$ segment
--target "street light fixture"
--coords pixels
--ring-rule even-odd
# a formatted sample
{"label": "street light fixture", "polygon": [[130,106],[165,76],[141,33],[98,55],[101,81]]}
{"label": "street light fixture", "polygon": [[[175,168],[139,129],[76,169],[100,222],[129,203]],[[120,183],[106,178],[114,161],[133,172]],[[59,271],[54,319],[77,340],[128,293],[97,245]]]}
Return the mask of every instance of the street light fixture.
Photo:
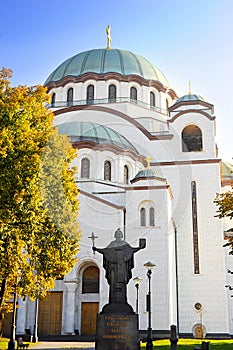
{"label": "street light fixture", "polygon": [[14,350],[17,348],[16,341],[16,317],[17,299],[17,282],[14,287],[13,300],[13,311],[12,315],[11,332],[10,339],[8,343],[8,350]]}
{"label": "street light fixture", "polygon": [[137,276],[138,277],[133,278],[134,282],[135,280],[136,294],[136,312],[138,315],[139,305],[139,285],[142,279],[143,278],[141,278]]}
{"label": "street light fixture", "polygon": [[148,293],[146,297],[146,307],[147,305],[146,311],[148,311],[148,324],[147,337],[146,350],[153,350],[152,332],[151,321],[151,276],[153,267],[156,266],[156,265],[149,261],[143,265],[147,268],[147,275],[149,284],[149,288]]}
{"label": "street light fixture", "polygon": [[34,329],[33,333],[32,342],[34,343],[38,342],[38,305],[39,303],[38,296],[35,300],[35,312],[34,325]]}

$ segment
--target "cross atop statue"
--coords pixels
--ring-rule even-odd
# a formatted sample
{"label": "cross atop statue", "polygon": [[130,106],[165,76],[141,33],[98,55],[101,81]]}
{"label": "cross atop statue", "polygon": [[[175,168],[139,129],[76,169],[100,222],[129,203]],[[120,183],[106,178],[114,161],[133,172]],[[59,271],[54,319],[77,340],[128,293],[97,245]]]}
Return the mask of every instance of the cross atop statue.
{"label": "cross atop statue", "polygon": [[106,27],[107,39],[107,49],[111,49],[110,45],[112,40],[110,32],[110,25],[108,25],[107,29]]}
{"label": "cross atop statue", "polygon": [[[99,237],[97,235],[96,237],[93,231],[91,235],[92,236],[87,237],[91,239],[92,239],[92,244],[94,248],[95,246],[95,239]],[[95,254],[95,251],[94,252]]]}

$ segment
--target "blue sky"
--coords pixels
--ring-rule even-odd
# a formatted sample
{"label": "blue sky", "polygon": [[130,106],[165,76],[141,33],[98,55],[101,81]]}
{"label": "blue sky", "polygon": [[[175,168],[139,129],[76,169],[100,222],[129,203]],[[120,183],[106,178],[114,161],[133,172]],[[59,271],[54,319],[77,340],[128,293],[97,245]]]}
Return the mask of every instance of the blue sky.
{"label": "blue sky", "polygon": [[0,67],[4,66],[13,70],[12,85],[28,85],[43,84],[50,73],[61,63],[66,59],[78,53],[89,49],[106,47],[106,36],[105,29],[109,23],[111,27],[112,47],[132,51],[145,57],[158,67],[166,76],[172,88],[181,96],[188,93],[188,82],[191,81],[192,92],[200,95],[215,106],[217,133],[217,142],[219,150],[219,156],[228,161],[232,161],[233,153],[232,147],[233,115],[231,108],[233,97],[233,0],[227,0],[126,0],[91,0],[87,1],[81,0],[37,0],[9,0],[1,3],[0,50]]}

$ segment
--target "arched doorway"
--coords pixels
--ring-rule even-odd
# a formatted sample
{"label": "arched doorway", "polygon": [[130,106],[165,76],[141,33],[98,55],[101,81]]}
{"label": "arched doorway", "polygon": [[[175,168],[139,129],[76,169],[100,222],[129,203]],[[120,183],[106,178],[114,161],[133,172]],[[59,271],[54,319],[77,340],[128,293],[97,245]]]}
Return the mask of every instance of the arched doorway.
{"label": "arched doorway", "polygon": [[[99,302],[95,299],[99,299],[99,274],[99,270],[97,266],[88,266],[83,270],[82,277],[82,287],[81,318],[81,335],[94,335],[96,332],[96,321],[97,315],[99,311]],[[98,295],[97,298],[93,298],[94,294]]]}

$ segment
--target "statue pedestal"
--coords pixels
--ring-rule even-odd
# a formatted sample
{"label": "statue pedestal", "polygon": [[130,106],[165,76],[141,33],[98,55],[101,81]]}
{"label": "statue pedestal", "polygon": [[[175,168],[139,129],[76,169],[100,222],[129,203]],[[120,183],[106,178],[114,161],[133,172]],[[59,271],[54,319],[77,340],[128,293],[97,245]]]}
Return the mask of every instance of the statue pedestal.
{"label": "statue pedestal", "polygon": [[125,313],[125,309],[121,314],[121,305],[115,304],[106,304],[101,313],[97,315],[97,326],[96,337],[95,350],[139,350],[140,348],[139,332],[138,327],[138,315],[133,312],[129,309],[129,314]]}

